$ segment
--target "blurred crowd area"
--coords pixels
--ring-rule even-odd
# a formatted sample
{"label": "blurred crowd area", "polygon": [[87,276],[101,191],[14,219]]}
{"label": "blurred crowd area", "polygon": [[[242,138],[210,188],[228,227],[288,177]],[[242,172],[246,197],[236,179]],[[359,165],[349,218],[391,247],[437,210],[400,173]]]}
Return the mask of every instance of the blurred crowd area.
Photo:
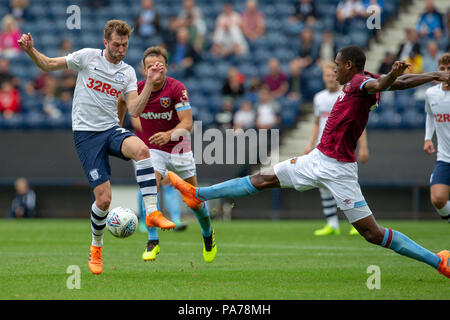
{"label": "blurred crowd area", "polygon": [[[138,79],[142,79],[141,62],[144,50],[151,45],[165,46],[169,53],[169,75],[183,82],[188,90],[195,120],[201,120],[206,127],[213,126],[227,128],[289,128],[297,122],[303,103],[312,101],[314,94],[323,89],[320,65],[325,61],[334,60],[336,53],[340,48],[353,44],[367,49],[371,38],[380,44],[384,42],[377,29],[369,29],[365,23],[374,10],[381,13],[381,27],[397,16],[400,6],[407,5],[409,0],[255,0],[239,1],[181,0],[92,0],[88,1],[58,0],[0,0],[1,31],[0,36],[0,129],[31,128],[71,128],[71,107],[77,73],[71,70],[42,73],[19,48],[17,41],[22,33],[31,32],[36,49],[51,57],[62,56],[85,47],[103,48],[103,28],[108,19],[126,20],[134,29],[125,61],[136,69]],[[435,8],[432,0],[426,0],[426,12],[420,16],[414,29],[405,30],[404,40],[396,52],[386,52],[378,69],[370,72],[387,73],[395,60],[404,59],[412,64],[411,72],[418,73],[437,70],[437,59],[444,52],[449,51],[450,12],[440,12]],[[379,108],[371,115],[368,126],[374,128],[423,128],[425,120],[423,95],[409,90],[396,93],[383,94]],[[75,4],[80,8],[80,29],[68,29],[67,22],[74,17],[68,7]]]}

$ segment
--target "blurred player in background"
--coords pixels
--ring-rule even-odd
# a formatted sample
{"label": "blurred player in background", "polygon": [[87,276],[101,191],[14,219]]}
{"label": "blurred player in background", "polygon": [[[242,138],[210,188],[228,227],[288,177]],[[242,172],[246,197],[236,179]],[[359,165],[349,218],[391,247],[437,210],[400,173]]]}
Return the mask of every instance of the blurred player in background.
{"label": "blurred player in background", "polygon": [[[341,87],[336,80],[335,69],[336,66],[334,62],[323,63],[322,70],[322,75],[325,86],[325,89],[315,94],[313,101],[314,103],[314,112],[315,118],[309,142],[304,151],[304,155],[310,153],[320,141],[324,129],[329,115],[341,91]],[[319,190],[321,198],[323,213],[328,223],[322,228],[314,231],[314,235],[318,236],[333,235],[340,235],[337,204],[331,192],[326,188],[321,187]],[[364,163],[368,161],[369,155],[366,131],[365,129],[359,140],[359,147],[358,158],[359,162]],[[351,235],[359,235],[358,231],[352,226],[349,233]]]}
{"label": "blurred player in background", "polygon": [[[154,68],[162,71],[153,85],[152,92],[145,105],[135,111],[131,116],[139,118],[142,130],[141,137],[149,149],[152,156],[156,178],[158,185],[166,175],[168,170],[176,171],[184,180],[193,185],[197,185],[196,167],[195,162],[190,146],[189,134],[193,125],[192,112],[187,91],[184,85],[176,79],[166,76],[168,58],[167,51],[161,47],[150,47],[144,53],[143,63],[144,69],[148,72]],[[206,202],[200,202],[195,206],[191,207],[200,225],[203,238],[203,257],[206,262],[212,262],[216,256],[217,250],[208,208]],[[150,228],[147,247],[142,257],[144,261],[152,261],[160,251],[159,240],[157,229]],[[141,81],[137,84],[139,93],[146,86],[148,81]],[[170,200],[171,201],[178,201],[178,196]],[[122,99],[119,104],[128,103]],[[121,110],[126,108],[118,106]]]}
{"label": "blurred player in background", "polygon": [[132,159],[136,161],[136,171],[137,181],[143,195],[147,214],[146,225],[166,229],[174,228],[175,224],[164,218],[157,208],[157,186],[152,161],[147,147],[139,138],[127,130],[118,126],[119,122],[117,107],[119,95],[124,94],[131,114],[136,110],[144,107],[152,90],[153,82],[162,70],[155,67],[148,71],[147,83],[138,96],[135,70],[123,61],[127,51],[131,28],[122,20],[109,20],[104,29],[104,50],[86,48],[70,54],[64,57],[50,58],[34,49],[31,33],[23,34],[18,42],[20,46],[40,69],[46,72],[70,68],[78,71],[78,75],[74,95],[72,113],[72,126],[75,146],[84,170],[96,199],[91,208],[91,221],[92,239],[88,265],[92,273],[99,274],[103,271],[102,251],[104,230],[111,200],[111,186],[110,182],[111,172],[108,156],[114,156],[127,160]]}
{"label": "blurred player in background", "polygon": [[[431,202],[441,217],[450,223],[450,204],[449,200],[450,182],[450,87],[449,83],[442,82],[428,89],[427,89],[425,98],[426,120],[426,129],[425,134],[424,151],[431,156],[435,150],[432,140],[435,130],[436,131],[438,147],[437,148],[437,159],[435,167],[430,180],[430,190]],[[450,72],[450,53],[445,53],[438,59],[438,70]]]}
{"label": "blurred player in background", "polygon": [[181,193],[185,202],[192,207],[203,201],[218,198],[248,196],[269,188],[294,188],[300,192],[324,186],[331,191],[338,205],[343,211],[349,221],[368,242],[390,249],[397,253],[428,264],[450,279],[450,253],[447,249],[436,254],[422,247],[400,232],[379,225],[366,202],[359,186],[355,152],[358,141],[366,126],[370,111],[378,106],[380,92],[387,90],[402,90],[415,87],[435,80],[450,83],[450,72],[435,72],[420,74],[403,74],[409,65],[403,61],[396,61],[388,74],[380,76],[364,71],[366,58],[362,49],[356,46],[349,46],[340,50],[336,57],[336,78],[343,88],[329,116],[319,145],[309,154],[287,160],[277,164],[266,172],[230,180],[207,187],[195,187],[187,183],[172,172],[168,173],[171,182]]}

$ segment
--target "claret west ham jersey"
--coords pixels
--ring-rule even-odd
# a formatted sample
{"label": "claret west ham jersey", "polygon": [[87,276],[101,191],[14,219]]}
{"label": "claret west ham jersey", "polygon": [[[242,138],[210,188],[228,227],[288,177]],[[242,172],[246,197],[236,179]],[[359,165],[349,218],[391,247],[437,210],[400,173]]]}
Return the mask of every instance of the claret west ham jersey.
{"label": "claret west ham jersey", "polygon": [[117,96],[137,89],[136,83],[137,81],[134,69],[123,61],[116,64],[111,63],[105,58],[103,50],[99,49],[94,49],[86,48],[67,55],[66,60],[68,68],[78,71],[78,75],[73,99],[72,118],[72,127],[73,131],[105,131],[113,127],[118,125],[119,121],[117,111]]}
{"label": "claret west ham jersey", "polygon": [[[175,152],[174,147],[177,146],[177,153],[185,153],[190,151],[190,142],[182,137],[177,141],[170,141],[166,144],[161,146],[149,143],[148,139],[156,133],[170,130],[176,127],[180,121],[177,114],[178,111],[187,110],[191,108],[186,87],[179,81],[171,77],[167,77],[163,86],[159,91],[152,92],[147,103],[145,108],[139,116],[142,128],[141,138],[147,145],[151,149],[156,149],[171,153]],[[138,93],[141,93],[145,85],[145,80],[138,82]]]}
{"label": "claret west ham jersey", "polygon": [[317,148],[326,155],[342,162],[356,162],[355,152],[359,138],[364,130],[367,123],[370,111],[378,105],[379,97],[379,93],[371,94],[365,90],[364,85],[369,81],[377,79],[380,76],[366,72],[363,74],[357,74],[347,83],[343,87],[335,103],[329,116],[324,130],[322,134],[321,141]]}

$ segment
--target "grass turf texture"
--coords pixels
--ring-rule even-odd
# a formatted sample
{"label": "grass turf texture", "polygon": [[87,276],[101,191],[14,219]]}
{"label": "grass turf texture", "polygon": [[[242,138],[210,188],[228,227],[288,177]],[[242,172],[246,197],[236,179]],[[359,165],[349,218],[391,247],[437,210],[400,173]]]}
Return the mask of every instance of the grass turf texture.
{"label": "grass turf texture", "polygon": [[[204,262],[202,256],[202,240],[199,225],[193,221],[185,232],[160,232],[161,251],[156,261],[144,263],[141,258],[147,238],[146,234],[138,232],[126,239],[116,239],[106,231],[103,250],[104,270],[102,275],[91,275],[87,265],[88,254],[91,237],[89,220],[64,220],[39,219],[35,220],[0,220],[0,299],[240,299],[448,299],[450,295],[450,280],[439,274],[430,266],[396,254],[392,251],[366,243],[361,236],[347,236],[350,225],[342,220],[340,236],[316,237],[312,235],[313,230],[321,226],[324,221],[233,221],[229,223],[214,221],[219,254],[211,265]],[[439,221],[379,221],[383,225],[400,231],[434,252],[450,248],[449,224]],[[366,283],[369,276],[366,272],[369,265],[378,265],[381,271],[381,289],[368,290]],[[69,276],[66,272],[69,265],[78,265],[81,270],[81,289],[69,290],[66,285]]]}

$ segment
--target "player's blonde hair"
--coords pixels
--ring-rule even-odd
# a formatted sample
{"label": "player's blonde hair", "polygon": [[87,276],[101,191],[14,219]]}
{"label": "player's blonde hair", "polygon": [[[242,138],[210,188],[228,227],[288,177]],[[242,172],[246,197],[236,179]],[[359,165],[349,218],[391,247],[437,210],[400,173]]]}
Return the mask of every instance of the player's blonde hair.
{"label": "player's blonde hair", "polygon": [[448,53],[444,53],[438,60],[438,65],[442,65],[441,64],[445,65],[450,64],[450,53],[446,52]]}
{"label": "player's blonde hair", "polygon": [[326,69],[330,69],[334,70],[336,68],[336,64],[333,62],[331,61],[327,61],[322,63],[322,71]]}
{"label": "player's blonde hair", "polygon": [[162,47],[158,46],[154,46],[147,48],[144,53],[144,55],[142,61],[144,67],[145,65],[145,61],[146,57],[151,56],[161,56],[165,59],[166,65],[168,62],[168,54],[166,49]]}
{"label": "player's blonde hair", "polygon": [[104,28],[104,38],[107,40],[111,40],[111,36],[113,32],[115,32],[120,36],[126,36],[129,38],[133,30],[131,28],[125,21],[119,20],[109,20],[106,24]]}

